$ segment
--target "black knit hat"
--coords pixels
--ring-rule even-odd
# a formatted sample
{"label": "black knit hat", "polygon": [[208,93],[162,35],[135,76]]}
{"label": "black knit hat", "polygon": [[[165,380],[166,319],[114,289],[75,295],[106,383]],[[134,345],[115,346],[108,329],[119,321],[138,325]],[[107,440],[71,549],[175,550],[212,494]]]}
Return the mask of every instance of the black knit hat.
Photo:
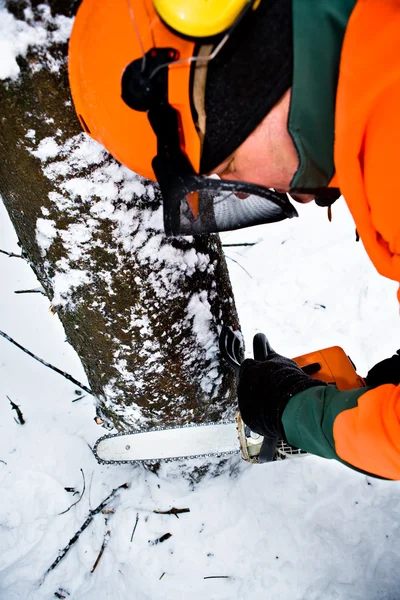
{"label": "black knit hat", "polygon": [[205,95],[206,128],[201,161],[200,173],[211,172],[241,145],[274,106],[292,84],[293,60],[292,25],[292,0],[262,0],[256,11],[250,11],[234,31],[226,44],[208,66]]}

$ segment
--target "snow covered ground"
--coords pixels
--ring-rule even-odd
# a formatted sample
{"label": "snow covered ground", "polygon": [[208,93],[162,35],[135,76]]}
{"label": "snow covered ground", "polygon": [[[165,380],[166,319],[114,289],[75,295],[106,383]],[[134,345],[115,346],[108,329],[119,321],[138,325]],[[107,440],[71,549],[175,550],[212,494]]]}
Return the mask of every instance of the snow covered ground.
{"label": "snow covered ground", "polygon": [[[249,466],[236,457],[229,459],[230,470],[218,478],[206,477],[197,485],[182,476],[180,465],[164,465],[156,475],[139,468],[98,465],[89,447],[104,431],[94,423],[93,400],[63,378],[33,360],[0,337],[0,600],[49,600],[56,597],[77,600],[276,600],[400,600],[399,558],[400,484],[367,478],[336,463],[310,457],[271,465]],[[226,243],[259,242],[253,246],[226,248],[240,319],[249,350],[254,333],[263,330],[279,352],[293,356],[336,343],[344,347],[364,375],[373,363],[393,353],[400,345],[400,324],[395,284],[377,276],[361,245],[354,242],[354,227],[343,203],[334,206],[332,224],[326,218],[326,211],[313,206],[299,207],[301,219],[223,236]],[[66,342],[59,320],[49,312],[49,302],[40,294],[14,295],[15,290],[35,288],[39,285],[25,261],[0,254],[0,329],[42,357],[86,383],[78,357]],[[34,26],[29,9],[25,9],[27,22],[17,21],[4,9],[4,0],[0,0],[0,78],[18,78],[17,56],[25,54],[30,44],[46,46],[68,38],[72,20],[61,17],[54,20],[50,37],[40,23]],[[0,203],[0,248],[19,253],[14,232]],[[82,533],[54,569],[47,572],[80,529]],[[26,423],[20,426],[9,401],[19,405]],[[190,509],[177,517],[153,512],[173,509]],[[43,8],[43,22],[52,20],[47,8]],[[49,57],[51,69],[60,66]]]}
{"label": "snow covered ground", "polygon": [[[246,465],[236,457],[229,459],[230,472],[218,477],[206,477],[197,486],[181,476],[179,465],[165,465],[156,475],[138,467],[97,465],[89,447],[104,432],[94,421],[92,398],[87,395],[73,403],[80,395],[77,388],[0,337],[0,600],[45,600],[64,597],[75,600],[204,600],[354,600],[398,600],[400,596],[400,483],[380,481],[352,472],[339,464],[312,457],[261,466]],[[264,330],[277,350],[292,356],[333,344],[341,344],[352,357],[362,375],[376,361],[393,353],[400,345],[400,324],[395,284],[376,275],[361,245],[354,242],[354,227],[343,203],[333,207],[333,223],[328,223],[325,210],[312,206],[300,207],[301,219],[224,235],[224,243],[259,241],[253,246],[226,248],[238,309],[249,350],[253,333]],[[60,321],[48,311],[48,301],[40,294],[14,295],[14,290],[38,287],[37,281],[24,260],[0,255],[0,329],[40,356],[86,383],[78,357],[65,341]],[[106,504],[104,512],[98,511],[74,545],[54,569],[45,573],[94,510],[119,486],[126,483]],[[19,253],[15,235],[2,205],[0,213],[0,248]],[[26,424],[18,424],[7,396],[21,408]],[[153,512],[189,508],[178,517]],[[155,542],[168,533],[172,535],[164,542]],[[93,569],[105,541],[104,553]],[[82,499],[66,512],[83,492]]]}

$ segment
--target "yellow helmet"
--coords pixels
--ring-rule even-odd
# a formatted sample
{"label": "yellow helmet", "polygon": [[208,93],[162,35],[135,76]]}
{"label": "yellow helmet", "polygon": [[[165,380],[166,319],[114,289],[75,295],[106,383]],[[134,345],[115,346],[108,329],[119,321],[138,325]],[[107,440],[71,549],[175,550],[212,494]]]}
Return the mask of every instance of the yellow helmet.
{"label": "yellow helmet", "polygon": [[182,0],[153,0],[155,9],[162,20],[172,29],[179,34],[185,37],[197,39],[204,39],[211,38],[226,32],[235,25],[240,17],[251,7],[255,9],[261,1],[253,2],[249,0],[198,0],[194,1]]}

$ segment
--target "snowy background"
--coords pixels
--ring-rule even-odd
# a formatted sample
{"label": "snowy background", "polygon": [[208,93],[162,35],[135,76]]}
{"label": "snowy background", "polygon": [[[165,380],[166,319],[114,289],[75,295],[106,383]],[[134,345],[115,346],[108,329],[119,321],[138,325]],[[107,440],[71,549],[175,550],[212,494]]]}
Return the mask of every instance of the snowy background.
{"label": "snowy background", "polygon": [[[230,470],[217,478],[207,477],[196,485],[181,476],[178,466],[165,464],[157,475],[138,467],[97,465],[89,447],[104,431],[94,423],[93,401],[89,395],[75,402],[77,388],[0,337],[0,600],[67,598],[77,600],[235,599],[254,600],[396,600],[400,598],[400,484],[367,478],[331,461],[310,457],[268,465],[249,466],[236,457],[229,459]],[[360,374],[398,348],[400,338],[396,284],[377,276],[360,243],[355,243],[354,226],[342,200],[333,207],[333,223],[328,222],[325,210],[312,206],[300,207],[300,219],[224,235],[224,243],[257,242],[254,246],[226,249],[240,318],[248,349],[255,332],[264,330],[277,350],[292,356],[334,344],[342,345],[354,360]],[[49,301],[40,294],[16,295],[14,291],[39,286],[26,261],[0,255],[1,296],[0,328],[32,351],[86,383],[78,357],[66,342],[58,318],[49,312]],[[46,571],[93,511],[119,486],[126,483],[105,506],[107,513],[98,512],[60,563],[45,576]],[[16,236],[1,205],[0,248],[19,253]],[[21,408],[26,424],[18,424],[7,396]],[[154,513],[173,508],[190,510],[177,516]],[[93,573],[92,569],[105,540],[105,549]],[[172,534],[165,542],[154,543],[167,533]],[[63,514],[81,495],[85,488],[81,501]]]}

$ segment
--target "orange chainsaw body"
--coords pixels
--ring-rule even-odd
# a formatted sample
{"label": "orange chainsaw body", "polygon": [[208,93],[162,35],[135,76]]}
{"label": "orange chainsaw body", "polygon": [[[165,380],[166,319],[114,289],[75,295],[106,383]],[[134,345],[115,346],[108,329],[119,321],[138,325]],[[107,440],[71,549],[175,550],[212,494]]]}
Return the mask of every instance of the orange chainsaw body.
{"label": "orange chainsaw body", "polygon": [[337,346],[331,347],[316,351],[297,357],[293,359],[303,370],[313,378],[320,379],[329,384],[335,384],[339,390],[343,391],[363,387],[366,385],[362,377],[358,375],[352,362],[341,347]]}

